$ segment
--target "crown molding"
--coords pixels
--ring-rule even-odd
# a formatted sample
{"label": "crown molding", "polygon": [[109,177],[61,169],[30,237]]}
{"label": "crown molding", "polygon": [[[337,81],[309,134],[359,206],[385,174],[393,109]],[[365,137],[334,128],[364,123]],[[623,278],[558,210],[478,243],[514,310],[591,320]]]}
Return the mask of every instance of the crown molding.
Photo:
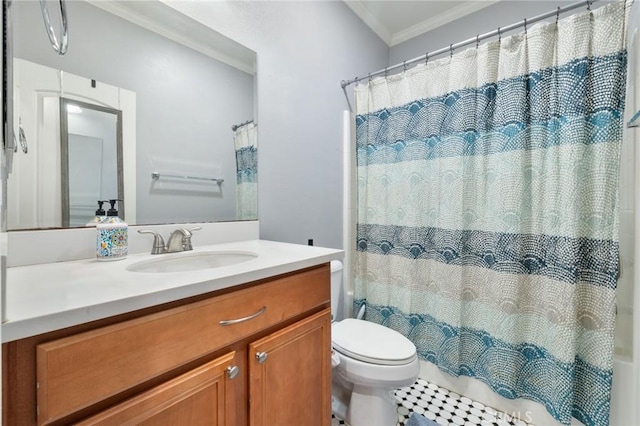
{"label": "crown molding", "polygon": [[156,33],[185,46],[249,74],[255,74],[255,64],[222,51],[230,49],[217,49],[213,47],[220,43],[225,43],[224,36],[220,35],[210,28],[193,20],[180,12],[160,2],[144,3],[144,5],[154,5],[144,7],[169,8],[174,12],[174,18],[179,20],[178,28],[190,28],[190,31],[178,31],[171,27],[175,24],[150,18],[142,12],[127,6],[126,2],[110,0],[87,0],[90,4],[148,30]]}
{"label": "crown molding", "polygon": [[451,8],[419,23],[399,32],[392,34],[389,46],[392,47],[410,39],[440,27],[465,16],[476,12],[484,8],[497,3],[502,0],[483,0],[481,1],[471,1]]}
{"label": "crown molding", "polygon": [[385,25],[379,22],[377,18],[372,14],[369,11],[360,0],[345,0],[344,3],[375,33],[389,46],[391,47],[392,35]]}

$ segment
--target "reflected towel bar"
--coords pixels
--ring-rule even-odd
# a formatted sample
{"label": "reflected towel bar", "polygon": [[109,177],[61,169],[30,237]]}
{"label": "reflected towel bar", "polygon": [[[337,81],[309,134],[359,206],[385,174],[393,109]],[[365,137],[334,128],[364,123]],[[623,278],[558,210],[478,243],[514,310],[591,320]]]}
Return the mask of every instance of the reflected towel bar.
{"label": "reflected towel bar", "polygon": [[225,180],[221,178],[215,178],[195,176],[184,175],[162,174],[162,175],[158,172],[152,172],[151,177],[155,180],[159,180],[161,176],[164,177],[178,179],[180,179],[206,181],[214,182],[218,184],[222,184]]}
{"label": "reflected towel bar", "polygon": [[627,124],[628,129],[629,128],[640,127],[640,110],[638,111],[637,111],[629,121]]}
{"label": "reflected towel bar", "polygon": [[246,121],[236,125],[232,125],[231,128],[234,133],[237,129],[238,129],[246,125],[254,122],[254,120],[249,120],[247,121]]}

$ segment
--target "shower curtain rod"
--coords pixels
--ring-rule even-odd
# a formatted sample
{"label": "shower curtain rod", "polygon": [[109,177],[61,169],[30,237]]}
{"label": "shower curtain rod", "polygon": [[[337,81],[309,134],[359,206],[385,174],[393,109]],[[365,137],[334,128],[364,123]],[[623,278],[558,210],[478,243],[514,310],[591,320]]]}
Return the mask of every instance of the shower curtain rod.
{"label": "shower curtain rod", "polygon": [[528,25],[556,15],[556,22],[560,14],[586,5],[589,10],[592,4],[600,0],[584,0],[563,7],[559,7],[555,10],[544,13],[531,18],[526,18],[516,23],[488,32],[448,46],[420,56],[369,74],[364,77],[357,77],[351,80],[345,81],[341,81],[341,85],[346,94],[346,87],[354,83],[382,74],[386,74],[401,67],[405,69],[410,65],[423,60],[428,61],[428,59],[446,52],[453,54],[453,51],[460,48],[474,43],[478,44],[482,40],[496,36],[500,36],[504,33],[520,27],[525,26],[525,32]]}

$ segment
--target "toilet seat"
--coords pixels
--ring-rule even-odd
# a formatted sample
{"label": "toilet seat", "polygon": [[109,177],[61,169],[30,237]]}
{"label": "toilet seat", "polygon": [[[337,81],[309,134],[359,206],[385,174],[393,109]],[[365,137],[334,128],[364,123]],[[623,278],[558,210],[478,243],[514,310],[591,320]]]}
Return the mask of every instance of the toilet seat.
{"label": "toilet seat", "polygon": [[332,344],[334,349],[346,356],[368,363],[380,365],[403,365],[411,362],[417,357],[415,345],[403,335],[389,328],[372,322],[349,318],[332,324]]}

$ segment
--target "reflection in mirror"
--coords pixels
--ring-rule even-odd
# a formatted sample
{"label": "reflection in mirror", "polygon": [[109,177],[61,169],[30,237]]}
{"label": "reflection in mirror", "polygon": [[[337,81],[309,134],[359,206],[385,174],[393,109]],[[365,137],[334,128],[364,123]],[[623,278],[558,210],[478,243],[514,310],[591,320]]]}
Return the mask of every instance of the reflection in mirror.
{"label": "reflection in mirror", "polygon": [[239,220],[257,220],[257,126],[252,120],[238,125],[234,125],[231,129],[235,132],[234,139],[236,152],[237,194],[237,211]]}
{"label": "reflection in mirror", "polygon": [[83,226],[92,220],[100,200],[119,199],[119,215],[125,222],[124,212],[126,203],[122,170],[122,111],[68,99],[60,98],[60,108],[62,191],[62,227]]}
{"label": "reflection in mirror", "polygon": [[[62,217],[69,212],[62,204],[67,202],[66,185],[62,181],[66,173],[68,161],[62,161],[61,124],[69,116],[61,106],[61,98],[77,100],[76,105],[83,105],[87,108],[104,109],[121,111],[122,117],[119,121],[121,129],[121,167],[111,174],[103,177],[112,181],[108,185],[118,188],[118,180],[125,182],[135,182],[136,170],[136,94],[131,91],[102,83],[14,57],[15,80],[14,99],[15,120],[20,132],[24,133],[28,149],[15,153],[13,160],[13,170],[7,182],[7,197],[9,206],[7,210],[7,225],[9,230],[60,227],[68,221]],[[126,199],[128,203],[120,209],[131,223],[135,225],[136,209],[136,186],[130,184],[120,188],[117,198]],[[83,136],[92,136],[93,132],[83,129]],[[117,149],[115,142],[112,149]]]}
{"label": "reflection in mirror", "polygon": [[[149,224],[222,221],[257,219],[257,214],[240,215],[238,201],[248,191],[238,193],[239,175],[233,126],[255,118],[255,53],[184,15],[159,0],[135,1],[75,1],[67,3],[67,12],[71,28],[68,53],[62,58],[52,50],[44,33],[39,38],[34,30],[42,25],[38,2],[12,2],[14,81],[14,133],[23,128],[29,145],[28,155],[18,151],[14,157],[13,171],[8,180],[8,203],[8,229],[30,229],[82,225],[83,219],[64,221],[62,216],[61,172],[55,177],[39,183],[41,168],[59,168],[61,158],[60,145],[60,96],[123,111],[123,176],[117,175],[123,182],[127,209],[123,210],[128,224]],[[20,61],[52,70],[47,79],[51,87],[36,94],[24,84],[25,74],[16,66]],[[221,185],[210,180],[176,179],[152,179],[153,173],[222,179]],[[52,132],[39,128],[41,118],[36,116],[43,106],[57,114],[55,118],[47,116]],[[112,87],[121,94],[106,102],[93,95],[105,87]],[[132,99],[133,110],[128,112],[121,102],[123,92]],[[253,168],[251,192],[257,194],[257,167]],[[252,210],[257,212],[257,202],[254,195]],[[70,157],[69,168],[73,169],[74,160]],[[28,190],[20,189],[29,182]]]}

